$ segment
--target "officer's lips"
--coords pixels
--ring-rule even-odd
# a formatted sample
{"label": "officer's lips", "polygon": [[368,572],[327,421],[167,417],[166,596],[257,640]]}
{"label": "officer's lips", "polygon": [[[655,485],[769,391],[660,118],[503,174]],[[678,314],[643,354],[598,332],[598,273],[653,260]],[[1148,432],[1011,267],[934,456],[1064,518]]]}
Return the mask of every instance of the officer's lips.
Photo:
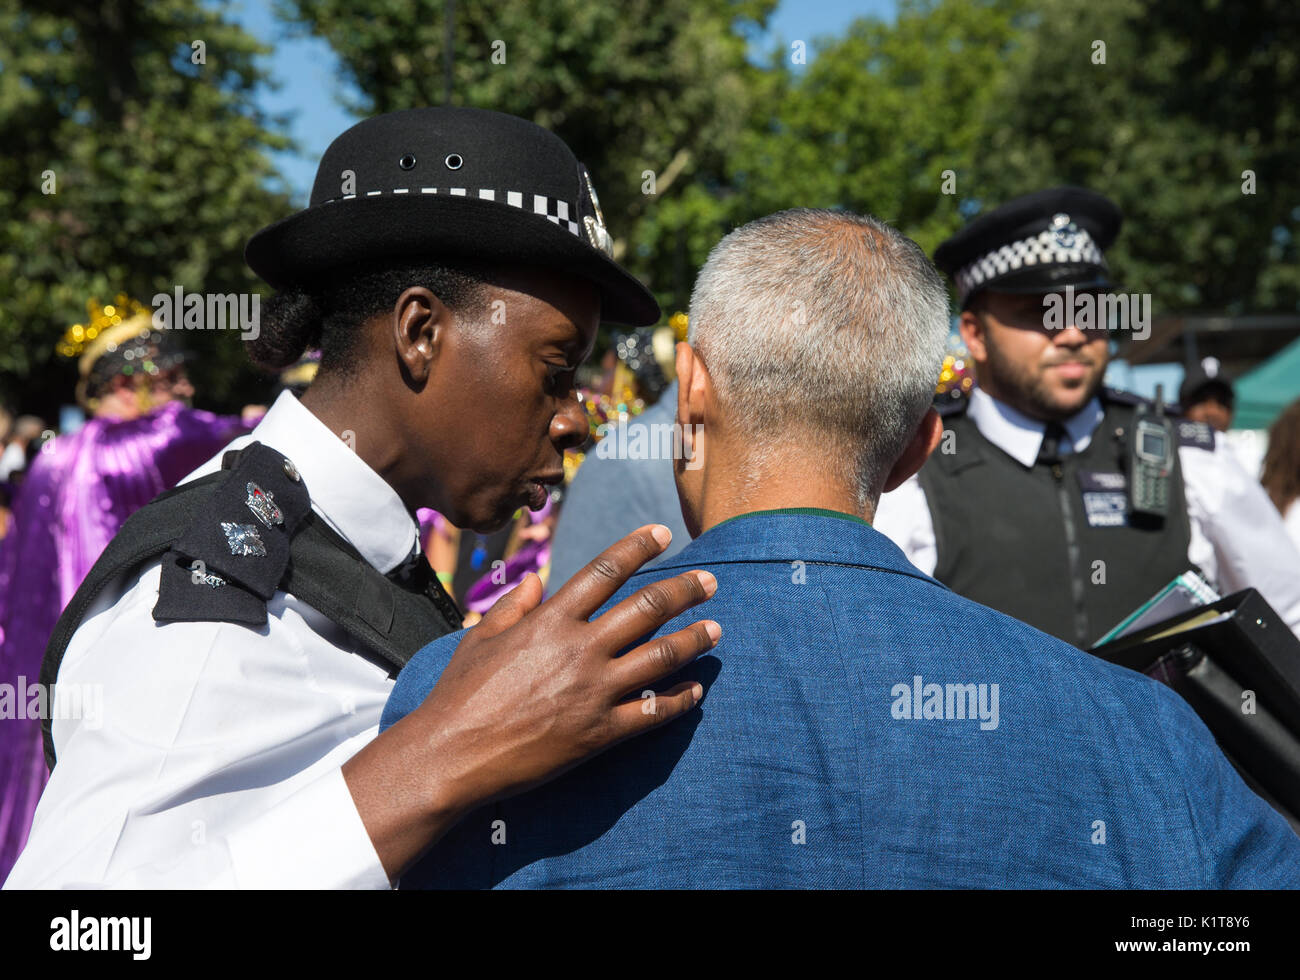
{"label": "officer's lips", "polygon": [[1055,368],[1061,376],[1071,379],[1082,379],[1087,375],[1090,369],[1090,364],[1080,361],[1067,361],[1048,365],[1049,368]]}
{"label": "officer's lips", "polygon": [[526,493],[529,510],[540,511],[545,505],[549,495],[548,486],[558,484],[563,481],[563,471],[555,473],[542,475],[528,480],[526,487]]}

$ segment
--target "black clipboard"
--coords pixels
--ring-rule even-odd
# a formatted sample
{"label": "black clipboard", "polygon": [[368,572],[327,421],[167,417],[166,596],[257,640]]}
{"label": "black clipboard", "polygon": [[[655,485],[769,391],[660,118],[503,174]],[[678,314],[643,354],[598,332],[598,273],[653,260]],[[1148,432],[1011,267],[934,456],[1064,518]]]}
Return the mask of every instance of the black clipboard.
{"label": "black clipboard", "polygon": [[[1300,829],[1300,640],[1256,590],[1249,588],[1093,649],[1089,652],[1105,660],[1148,674],[1177,691],[1194,709],[1247,783]],[[1253,692],[1253,703],[1248,701],[1247,692]]]}

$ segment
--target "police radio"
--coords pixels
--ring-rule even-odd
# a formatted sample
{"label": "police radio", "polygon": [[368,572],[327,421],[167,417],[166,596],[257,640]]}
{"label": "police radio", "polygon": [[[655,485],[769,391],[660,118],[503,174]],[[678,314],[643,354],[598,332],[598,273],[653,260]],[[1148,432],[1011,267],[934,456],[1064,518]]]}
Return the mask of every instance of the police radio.
{"label": "police radio", "polygon": [[1144,404],[1135,414],[1133,428],[1133,437],[1130,444],[1129,489],[1130,510],[1132,514],[1161,518],[1167,517],[1169,510],[1169,491],[1175,451],[1175,437],[1172,421],[1165,415],[1162,386],[1157,385],[1154,409]]}

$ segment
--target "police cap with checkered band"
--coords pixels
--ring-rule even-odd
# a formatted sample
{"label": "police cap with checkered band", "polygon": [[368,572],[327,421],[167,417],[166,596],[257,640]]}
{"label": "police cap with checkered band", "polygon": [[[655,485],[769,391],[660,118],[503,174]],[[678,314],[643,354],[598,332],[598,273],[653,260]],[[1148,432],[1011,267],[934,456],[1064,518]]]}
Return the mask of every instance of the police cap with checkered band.
{"label": "police cap with checkered band", "polygon": [[1015,199],[981,216],[940,245],[934,255],[935,264],[953,279],[963,309],[983,290],[1023,294],[1039,294],[1065,289],[1108,289],[1114,287],[1103,253],[1117,237],[1122,220],[1120,209],[1107,198],[1090,190],[1066,186],[1039,191]]}
{"label": "police cap with checkered band", "polygon": [[613,259],[613,246],[589,174],[566,144],[550,131],[517,117],[482,109],[445,107],[402,110],[363,120],[335,139],[322,156],[308,207],[255,233],[244,253],[251,269],[275,288],[307,288],[328,282],[350,267],[389,257],[399,261],[435,259],[527,265],[555,269],[596,284],[601,294],[603,320],[635,326],[656,323],[661,313],[652,293]]}

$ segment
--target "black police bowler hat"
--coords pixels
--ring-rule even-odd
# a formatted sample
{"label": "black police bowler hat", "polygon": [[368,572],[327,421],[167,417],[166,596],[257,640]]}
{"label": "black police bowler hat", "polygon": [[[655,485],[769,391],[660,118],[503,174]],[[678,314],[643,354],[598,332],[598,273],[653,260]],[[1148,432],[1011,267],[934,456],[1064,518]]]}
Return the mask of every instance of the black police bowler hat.
{"label": "black police bowler hat", "polygon": [[1179,390],[1179,403],[1183,410],[1207,398],[1214,398],[1231,409],[1235,400],[1235,391],[1231,376],[1221,369],[1216,359],[1206,358],[1186,374]]}
{"label": "black police bowler hat", "polygon": [[651,292],[612,259],[612,245],[590,177],[566,144],[558,136],[526,120],[493,111],[459,107],[407,109],[374,117],[356,124],[333,141],[321,159],[308,208],[259,230],[249,241],[244,255],[251,269],[275,288],[306,287],[327,282],[350,267],[379,258],[457,260],[552,268],[595,283],[601,292],[603,320],[635,326],[657,323],[661,312]]}
{"label": "black police bowler hat", "polygon": [[1105,196],[1086,189],[1066,186],[1039,191],[1013,199],[975,220],[940,245],[934,255],[935,264],[953,279],[963,308],[982,290],[1028,294],[1053,292],[1071,286],[1077,289],[1108,289],[1114,287],[1103,253],[1116,239],[1123,217],[1118,207]]}

